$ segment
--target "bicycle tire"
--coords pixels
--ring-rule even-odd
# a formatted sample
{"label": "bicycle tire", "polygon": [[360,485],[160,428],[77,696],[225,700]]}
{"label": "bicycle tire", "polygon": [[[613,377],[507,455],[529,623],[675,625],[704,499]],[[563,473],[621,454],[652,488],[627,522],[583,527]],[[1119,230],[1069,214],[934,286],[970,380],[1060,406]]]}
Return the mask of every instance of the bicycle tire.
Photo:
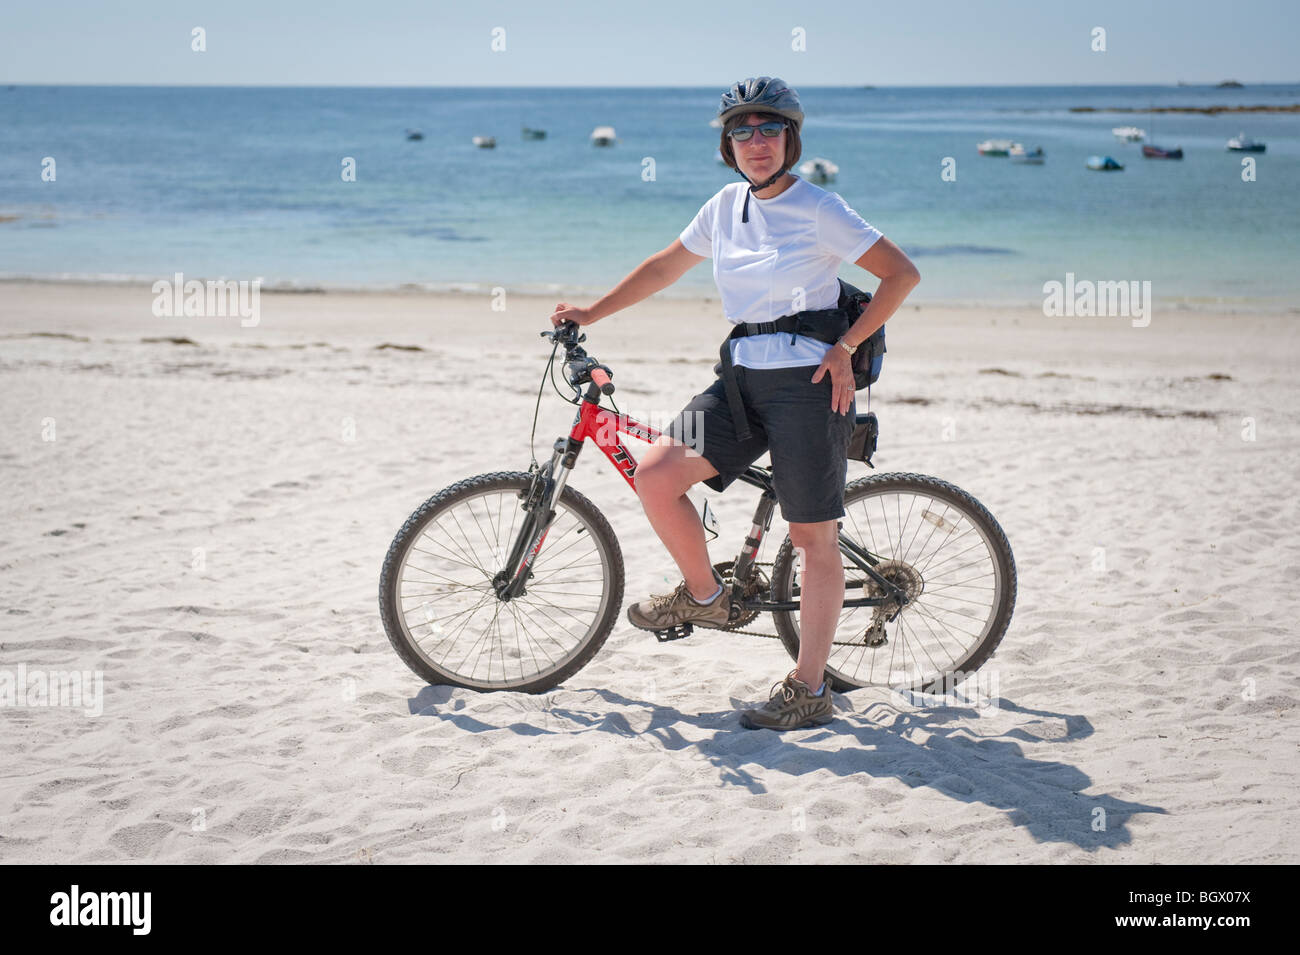
{"label": "bicycle tire", "polygon": [[[841,612],[825,674],[833,690],[840,692],[875,686],[929,693],[946,692],[987,662],[1003,639],[1013,614],[1017,587],[1015,560],[1004,531],[985,507],[969,493],[948,482],[928,476],[906,473],[886,473],[857,479],[846,484],[842,530],[857,543],[890,562],[890,578],[907,581],[917,598],[902,608],[894,622],[884,624],[889,643],[873,648],[866,643],[876,608],[851,606]],[[968,616],[962,603],[973,603],[976,577],[945,583],[934,571],[955,559],[964,559],[965,551],[949,552],[937,566],[933,561],[944,543],[956,543],[972,532],[978,535],[992,580],[987,612],[967,642],[953,636],[959,652],[950,652],[942,639],[934,638],[934,625],[947,626],[952,618]],[[775,558],[772,576],[772,595],[777,602],[795,601],[795,550],[788,535]],[[793,659],[799,659],[798,611],[776,611],[773,618],[780,638]],[[865,574],[846,559],[846,598],[857,580],[862,594],[871,586]],[[949,527],[933,553],[926,551],[936,532],[942,532]],[[981,555],[975,553],[971,562],[944,571],[965,573]],[[935,503],[933,512],[923,503],[919,515],[915,505],[922,500]],[[917,539],[927,523],[931,528],[916,550]],[[942,592],[964,587],[961,595]],[[917,650],[924,652],[925,663],[918,662]],[[918,623],[930,632],[921,635]]]}
{"label": "bicycle tire", "polygon": [[[435,494],[413,513],[395,537],[384,560],[379,589],[380,612],[389,641],[406,665],[426,682],[487,691],[546,692],[580,670],[604,644],[616,621],[623,598],[624,570],[619,542],[605,516],[583,495],[567,485],[555,505],[556,517],[532,566],[525,594],[503,602],[490,583],[527,519],[521,496],[532,486],[532,475],[522,472],[497,472],[464,479]],[[559,596],[574,606],[554,603]]]}

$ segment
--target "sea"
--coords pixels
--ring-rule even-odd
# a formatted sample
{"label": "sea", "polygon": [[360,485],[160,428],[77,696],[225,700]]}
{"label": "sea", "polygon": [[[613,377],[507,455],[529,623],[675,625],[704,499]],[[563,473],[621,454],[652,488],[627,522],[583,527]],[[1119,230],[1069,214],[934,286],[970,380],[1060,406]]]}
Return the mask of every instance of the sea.
{"label": "sea", "polygon": [[[717,161],[719,88],[388,88],[61,86],[0,86],[0,279],[133,282],[172,278],[262,279],[262,288],[534,291],[583,305],[611,288],[648,256],[670,244],[710,196],[740,176]],[[1300,104],[1300,83],[1234,88],[1199,86],[802,88],[804,159],[825,156],[840,167],[836,180],[826,185],[914,258],[923,278],[910,301],[1004,305],[1042,303],[1045,282],[1150,281],[1153,301],[1179,307],[1294,308],[1300,300],[1300,113],[1153,113],[1153,107]],[[977,142],[1006,138],[1046,151],[1038,167],[977,154]],[[1111,127],[1142,126],[1153,144],[1184,149],[1182,161],[1143,159],[1138,145],[1118,141]],[[716,296],[711,269],[703,262],[663,294]],[[1229,153],[1225,142],[1240,132],[1267,144],[1263,154]],[[1115,157],[1124,170],[1096,173],[1084,165],[1092,155]],[[618,142],[602,149],[589,142],[597,126],[614,126]],[[871,289],[872,278],[847,262],[840,274]],[[524,126],[546,130],[544,140],[523,137]],[[496,138],[492,150],[473,145],[476,135]]]}

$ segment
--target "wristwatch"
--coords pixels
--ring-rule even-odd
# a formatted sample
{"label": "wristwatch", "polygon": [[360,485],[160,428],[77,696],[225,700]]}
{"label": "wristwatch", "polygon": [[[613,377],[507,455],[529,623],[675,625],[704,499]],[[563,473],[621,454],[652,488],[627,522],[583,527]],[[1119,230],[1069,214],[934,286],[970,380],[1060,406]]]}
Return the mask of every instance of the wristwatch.
{"label": "wristwatch", "polygon": [[842,348],[851,356],[855,354],[858,346],[851,346],[846,343],[843,338],[837,340],[836,344]]}

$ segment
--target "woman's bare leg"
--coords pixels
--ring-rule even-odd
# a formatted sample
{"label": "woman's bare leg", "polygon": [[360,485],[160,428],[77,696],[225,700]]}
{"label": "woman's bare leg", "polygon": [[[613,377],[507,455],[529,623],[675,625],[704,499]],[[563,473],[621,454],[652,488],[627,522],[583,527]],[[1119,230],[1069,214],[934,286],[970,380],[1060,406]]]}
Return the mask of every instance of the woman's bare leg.
{"label": "woman's bare leg", "polygon": [[685,493],[691,486],[719,473],[705,458],[665,436],[650,448],[638,463],[635,475],[636,489],[649,522],[677,565],[692,595],[698,600],[704,600],[716,592],[717,586],[713,573],[700,517]]}
{"label": "woman's bare leg", "polygon": [[845,581],[842,557],[838,547],[838,520],[816,523],[789,523],[789,532],[792,544],[801,551],[802,576],[799,619],[800,637],[800,650],[796,666],[796,678],[807,684],[814,693],[824,680],[824,669],[828,659],[845,595]]}

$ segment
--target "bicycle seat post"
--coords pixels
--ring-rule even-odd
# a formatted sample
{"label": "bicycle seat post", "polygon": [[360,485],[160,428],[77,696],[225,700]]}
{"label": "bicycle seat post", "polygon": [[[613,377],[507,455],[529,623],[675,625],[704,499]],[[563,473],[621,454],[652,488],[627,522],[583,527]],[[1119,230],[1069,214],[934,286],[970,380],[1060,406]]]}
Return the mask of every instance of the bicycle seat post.
{"label": "bicycle seat post", "polygon": [[749,577],[750,569],[756,561],[763,537],[770,526],[776,503],[774,491],[769,482],[764,482],[763,491],[757,504],[751,528],[734,563],[732,571],[733,600],[741,603],[745,584]]}

